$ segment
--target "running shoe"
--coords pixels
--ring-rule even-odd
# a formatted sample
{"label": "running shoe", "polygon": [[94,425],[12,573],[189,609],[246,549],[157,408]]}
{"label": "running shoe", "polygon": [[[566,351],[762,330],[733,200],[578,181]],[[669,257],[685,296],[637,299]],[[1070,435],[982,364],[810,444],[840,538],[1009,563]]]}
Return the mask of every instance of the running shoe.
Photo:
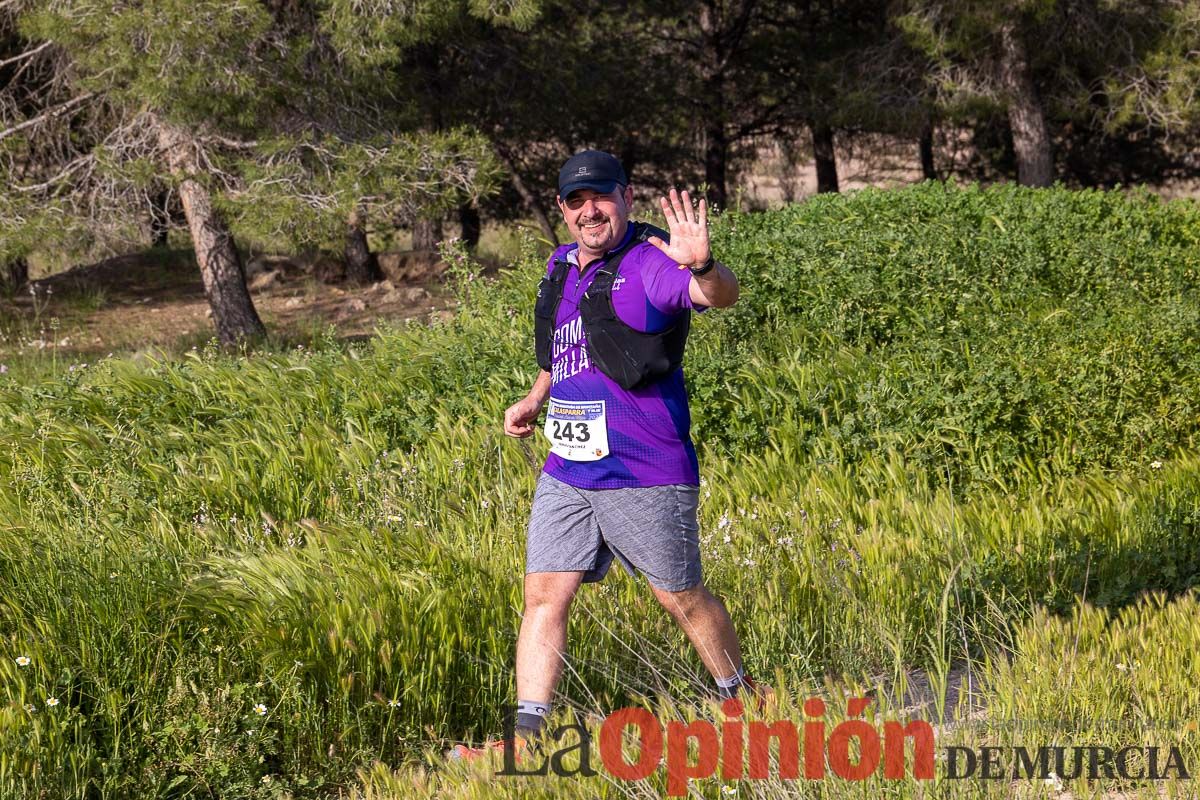
{"label": "running shoe", "polygon": [[760,715],[775,706],[776,696],[775,690],[770,686],[756,682],[750,675],[746,674],[743,679],[744,694],[748,694],[754,708]]}
{"label": "running shoe", "polygon": [[530,746],[526,739],[519,737],[509,740],[499,740],[487,742],[481,747],[472,747],[458,743],[445,754],[448,760],[476,761],[480,759],[498,756],[503,757],[508,747],[512,746],[516,763],[521,763],[529,750]]}

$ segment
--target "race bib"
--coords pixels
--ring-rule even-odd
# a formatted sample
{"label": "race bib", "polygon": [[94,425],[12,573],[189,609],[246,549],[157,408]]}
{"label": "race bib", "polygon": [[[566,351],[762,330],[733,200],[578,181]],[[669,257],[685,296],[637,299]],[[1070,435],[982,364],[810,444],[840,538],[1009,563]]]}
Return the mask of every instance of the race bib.
{"label": "race bib", "polygon": [[548,407],[544,432],[551,443],[551,452],[565,459],[575,461],[594,461],[605,457],[609,452],[604,401],[568,401],[551,398]]}

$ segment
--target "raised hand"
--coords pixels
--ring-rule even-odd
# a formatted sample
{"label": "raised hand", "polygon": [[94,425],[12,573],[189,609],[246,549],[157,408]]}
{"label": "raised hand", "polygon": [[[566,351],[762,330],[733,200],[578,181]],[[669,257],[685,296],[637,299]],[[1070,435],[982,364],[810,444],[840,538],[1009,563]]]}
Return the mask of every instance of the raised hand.
{"label": "raised hand", "polygon": [[685,266],[698,268],[704,265],[710,255],[706,200],[701,198],[697,207],[693,207],[693,203],[686,189],[681,194],[672,187],[669,198],[661,197],[660,202],[670,232],[670,244],[652,235],[648,241],[677,263]]}

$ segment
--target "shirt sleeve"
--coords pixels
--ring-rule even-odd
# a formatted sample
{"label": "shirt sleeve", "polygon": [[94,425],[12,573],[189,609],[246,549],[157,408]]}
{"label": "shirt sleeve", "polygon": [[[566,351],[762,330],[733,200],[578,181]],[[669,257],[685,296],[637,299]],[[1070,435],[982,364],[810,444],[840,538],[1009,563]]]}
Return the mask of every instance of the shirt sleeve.
{"label": "shirt sleeve", "polygon": [[641,259],[642,277],[647,297],[652,305],[661,312],[669,315],[693,308],[701,312],[706,307],[693,304],[690,295],[691,272],[687,267],[674,262],[653,245],[647,245],[642,248]]}

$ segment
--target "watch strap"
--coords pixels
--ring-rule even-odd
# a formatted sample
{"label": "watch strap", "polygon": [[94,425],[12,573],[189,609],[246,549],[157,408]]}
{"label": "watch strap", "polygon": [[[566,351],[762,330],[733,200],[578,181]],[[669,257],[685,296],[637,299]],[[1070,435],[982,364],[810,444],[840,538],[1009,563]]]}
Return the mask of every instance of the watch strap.
{"label": "watch strap", "polygon": [[689,266],[689,271],[695,276],[701,276],[706,274],[714,268],[716,263],[712,255],[710,255],[704,264],[698,268]]}

